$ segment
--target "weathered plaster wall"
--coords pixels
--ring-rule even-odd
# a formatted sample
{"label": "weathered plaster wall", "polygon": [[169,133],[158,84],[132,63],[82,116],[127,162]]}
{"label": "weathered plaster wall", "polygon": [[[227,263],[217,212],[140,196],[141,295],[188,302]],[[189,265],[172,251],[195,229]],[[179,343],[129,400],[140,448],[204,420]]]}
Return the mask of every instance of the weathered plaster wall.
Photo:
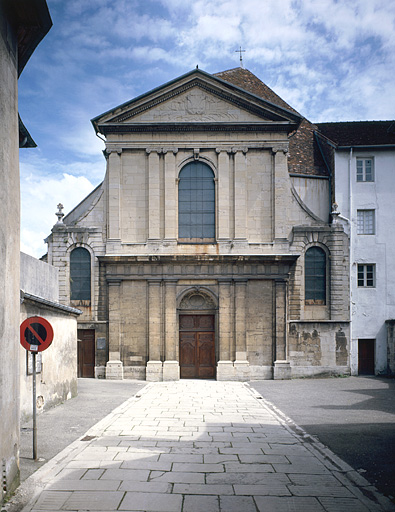
{"label": "weathered plaster wall", "polygon": [[[77,394],[77,316],[53,307],[47,307],[31,299],[25,298],[20,307],[20,323],[30,316],[41,316],[50,322],[54,331],[54,338],[52,344],[44,351],[36,356],[41,360],[41,371],[37,377],[37,410],[40,412],[72,397]],[[58,302],[58,269],[53,266],[22,253],[21,258],[21,290],[29,294],[54,302]],[[20,346],[19,351],[21,420],[26,421],[32,414],[32,356],[27,356],[25,349]],[[28,371],[30,366],[30,375]]]}
{"label": "weathered plaster wall", "polygon": [[[22,322],[27,318],[33,316],[41,316],[50,322],[54,331],[54,338],[52,344],[44,351],[37,356],[42,358],[42,370],[37,375],[37,409],[39,413],[77,395],[77,318],[64,312],[51,310],[26,299],[21,306],[20,321]],[[20,395],[21,413],[21,422],[25,421],[32,416],[32,375],[28,373],[28,359],[25,348],[19,346],[21,391]]]}
{"label": "weathered plaster wall", "polygon": [[[7,491],[10,492],[19,483],[19,380],[18,369],[19,347],[19,228],[20,210],[19,187],[18,128],[17,73],[16,62],[16,41],[0,4],[0,168],[0,347],[0,418],[1,424],[0,447],[0,464],[4,467],[7,483]],[[0,493],[1,502],[4,493]]]}
{"label": "weathered plaster wall", "polygon": [[[336,169],[336,198],[341,214],[351,220],[351,284],[352,324],[351,365],[353,374],[358,374],[358,339],[375,339],[375,374],[387,372],[387,330],[384,322],[395,317],[395,266],[390,264],[395,250],[395,240],[393,234],[393,194],[395,150],[359,151],[355,149],[351,152],[337,152],[335,161]],[[371,209],[375,210],[375,235],[357,235],[357,210]],[[357,263],[376,264],[376,279],[375,286],[371,288],[362,288],[357,286]],[[356,161],[357,157],[374,158],[374,182],[356,182]],[[344,228],[350,229],[346,222]],[[349,174],[351,170],[351,180]]]}

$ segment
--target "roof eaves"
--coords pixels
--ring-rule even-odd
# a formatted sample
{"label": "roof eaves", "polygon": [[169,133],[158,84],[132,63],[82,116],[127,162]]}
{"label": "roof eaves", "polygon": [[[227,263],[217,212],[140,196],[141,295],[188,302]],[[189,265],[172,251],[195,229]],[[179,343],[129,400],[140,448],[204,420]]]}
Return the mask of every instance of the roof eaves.
{"label": "roof eaves", "polygon": [[96,133],[100,133],[99,124],[100,119],[115,112],[119,109],[132,105],[150,95],[155,94],[164,89],[188,77],[198,73],[210,79],[213,79],[220,83],[225,87],[229,89],[244,93],[262,103],[266,105],[271,109],[278,113],[279,111],[287,114],[295,122],[299,123],[304,118],[299,113],[293,112],[262,97],[247,90],[237,86],[232,83],[222,79],[215,75],[204,71],[198,68],[196,68],[176,78],[135,98],[113,108],[102,114],[90,120],[95,129]]}
{"label": "roof eaves", "polygon": [[115,112],[116,110],[121,109],[141,100],[150,95],[158,92],[163,89],[172,85],[178,81],[186,78],[197,72],[207,76],[213,76],[206,72],[197,68],[196,68],[174,79],[144,93],[107,111],[91,119],[91,122],[98,133],[98,120],[105,116]]}

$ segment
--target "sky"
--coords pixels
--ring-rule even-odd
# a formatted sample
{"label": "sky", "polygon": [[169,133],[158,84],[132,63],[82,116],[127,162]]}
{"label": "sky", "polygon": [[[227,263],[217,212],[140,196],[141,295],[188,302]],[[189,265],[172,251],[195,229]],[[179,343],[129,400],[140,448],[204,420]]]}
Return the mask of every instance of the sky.
{"label": "sky", "polygon": [[53,0],[46,0],[54,25],[31,57],[19,80],[19,113],[38,147],[20,150],[21,194],[21,250],[38,258],[47,252],[44,238],[48,236],[57,219],[55,215],[57,203],[63,203],[66,215],[103,180],[105,174],[104,143],[96,136],[90,120],[108,110],[190,71],[197,67],[211,74],[240,66],[238,48],[243,48],[243,65],[310,121],[317,122],[395,119],[395,3],[383,0]]}

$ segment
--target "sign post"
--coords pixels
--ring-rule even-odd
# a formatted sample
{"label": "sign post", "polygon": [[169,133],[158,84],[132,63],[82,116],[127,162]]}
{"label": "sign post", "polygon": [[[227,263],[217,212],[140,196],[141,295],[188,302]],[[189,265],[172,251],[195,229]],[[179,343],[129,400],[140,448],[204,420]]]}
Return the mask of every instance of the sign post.
{"label": "sign post", "polygon": [[53,329],[50,323],[42,317],[30,317],[23,321],[20,327],[20,343],[26,350],[32,352],[33,372],[33,460],[38,460],[37,447],[37,421],[36,374],[36,354],[45,350],[49,347],[53,339]]}

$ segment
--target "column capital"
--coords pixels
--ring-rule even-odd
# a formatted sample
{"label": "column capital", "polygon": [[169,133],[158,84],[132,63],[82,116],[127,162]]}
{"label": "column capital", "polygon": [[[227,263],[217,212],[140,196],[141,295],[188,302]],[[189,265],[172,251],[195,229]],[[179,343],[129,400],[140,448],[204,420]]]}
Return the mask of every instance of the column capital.
{"label": "column capital", "polygon": [[152,286],[153,285],[161,285],[162,281],[162,278],[148,278],[147,280],[148,284]]}
{"label": "column capital", "polygon": [[174,155],[178,153],[178,149],[177,147],[169,146],[167,147],[163,147],[163,154],[171,153],[175,154]]}
{"label": "column capital", "polygon": [[178,282],[178,278],[167,278],[165,279],[164,280],[165,284],[167,285],[171,285],[173,286],[177,284]]}
{"label": "column capital", "polygon": [[282,152],[285,156],[287,154],[289,150],[288,145],[275,145],[271,147],[272,152],[275,156],[278,152]]}
{"label": "column capital", "polygon": [[112,146],[107,146],[106,149],[106,153],[110,155],[111,154],[116,153],[120,155],[122,154],[123,149],[122,147]]}
{"label": "column capital", "polygon": [[163,152],[163,148],[157,147],[147,147],[145,151],[149,156],[152,153],[157,153],[158,155],[162,153]]}
{"label": "column capital", "polygon": [[233,279],[234,283],[237,284],[246,284],[248,282],[248,278],[238,277],[234,278]]}
{"label": "column capital", "polygon": [[122,281],[121,279],[112,278],[110,277],[106,277],[108,286],[120,286]]}
{"label": "column capital", "polygon": [[221,277],[217,279],[217,280],[219,284],[225,284],[229,285],[232,284],[233,280],[232,278],[228,277]]}
{"label": "column capital", "polygon": [[243,152],[241,153],[245,154],[247,153],[249,148],[246,146],[236,146],[232,147],[232,153],[236,153]]}

